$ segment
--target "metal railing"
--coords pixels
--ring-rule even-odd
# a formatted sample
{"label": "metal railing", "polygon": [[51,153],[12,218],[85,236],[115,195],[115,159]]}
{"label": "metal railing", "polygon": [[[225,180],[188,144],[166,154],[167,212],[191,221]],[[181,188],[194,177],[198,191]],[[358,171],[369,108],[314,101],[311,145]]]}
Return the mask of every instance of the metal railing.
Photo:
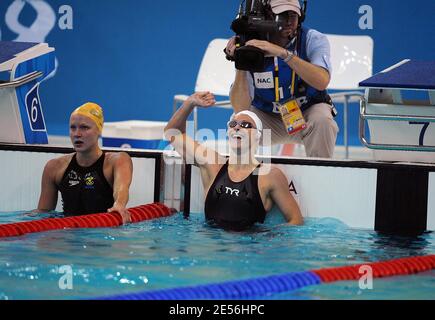
{"label": "metal railing", "polygon": [[[364,96],[363,92],[355,91],[348,92],[342,92],[330,94],[332,100],[336,103],[343,103],[343,144],[345,148],[345,159],[349,159],[349,152],[348,131],[348,104],[351,102],[355,102],[351,97],[357,98],[356,102],[362,100]],[[343,101],[339,100],[343,97]]]}

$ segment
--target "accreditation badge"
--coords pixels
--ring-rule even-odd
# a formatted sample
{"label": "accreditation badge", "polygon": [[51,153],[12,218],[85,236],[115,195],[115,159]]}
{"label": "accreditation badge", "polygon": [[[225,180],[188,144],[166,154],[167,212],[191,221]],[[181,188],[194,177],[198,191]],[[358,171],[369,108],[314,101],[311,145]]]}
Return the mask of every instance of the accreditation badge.
{"label": "accreditation badge", "polygon": [[279,105],[279,110],[285,127],[289,135],[292,135],[306,128],[307,126],[301,110],[296,100],[291,100],[283,104]]}

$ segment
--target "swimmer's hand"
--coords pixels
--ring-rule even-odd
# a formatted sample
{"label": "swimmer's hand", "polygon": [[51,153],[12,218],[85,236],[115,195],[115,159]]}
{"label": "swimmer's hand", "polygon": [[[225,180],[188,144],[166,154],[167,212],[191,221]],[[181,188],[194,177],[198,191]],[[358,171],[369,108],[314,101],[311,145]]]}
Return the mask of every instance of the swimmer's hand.
{"label": "swimmer's hand", "polygon": [[38,216],[39,213],[37,212],[30,211],[32,212],[26,212],[25,211],[24,216],[34,217]]}
{"label": "swimmer's hand", "polygon": [[192,106],[197,106],[206,108],[211,106],[215,104],[216,102],[215,98],[213,94],[209,92],[198,92],[193,94],[188,98],[186,102],[190,104]]}
{"label": "swimmer's hand", "polygon": [[304,223],[302,219],[301,221],[291,222],[281,223],[274,226],[273,228],[290,227],[295,227],[302,226]]}
{"label": "swimmer's hand", "polygon": [[110,212],[116,212],[120,214],[122,219],[123,224],[127,224],[132,222],[131,220],[131,216],[129,212],[125,207],[126,206],[122,206],[115,203],[113,207],[108,209],[107,211]]}
{"label": "swimmer's hand", "polygon": [[24,212],[23,215],[31,217],[35,217],[42,213],[46,213],[50,212],[50,210],[40,209],[35,209],[29,212]]}

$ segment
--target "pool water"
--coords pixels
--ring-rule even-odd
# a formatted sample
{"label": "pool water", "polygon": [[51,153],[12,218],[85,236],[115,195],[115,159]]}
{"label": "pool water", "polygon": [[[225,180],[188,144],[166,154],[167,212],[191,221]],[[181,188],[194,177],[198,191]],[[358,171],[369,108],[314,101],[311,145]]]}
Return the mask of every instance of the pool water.
{"label": "pool water", "polygon": [[[435,235],[431,232],[415,238],[385,236],[372,231],[352,229],[338,220],[330,218],[317,219],[308,217],[304,226],[293,227],[284,225],[280,214],[273,211],[268,217],[266,223],[248,232],[228,232],[205,224],[203,214],[194,214],[187,220],[179,213],[170,217],[114,228],[57,230],[11,238],[0,239],[0,299],[80,299],[135,292],[244,279],[337,266],[347,265],[435,253]],[[373,289],[360,290],[357,280],[306,287],[295,291],[259,298],[264,299],[435,299],[435,270],[419,274],[373,280]],[[22,212],[0,213],[0,223],[34,220],[38,218],[24,216]],[[65,274],[59,272],[60,266],[71,266],[72,274],[72,289],[60,289],[59,282]]]}

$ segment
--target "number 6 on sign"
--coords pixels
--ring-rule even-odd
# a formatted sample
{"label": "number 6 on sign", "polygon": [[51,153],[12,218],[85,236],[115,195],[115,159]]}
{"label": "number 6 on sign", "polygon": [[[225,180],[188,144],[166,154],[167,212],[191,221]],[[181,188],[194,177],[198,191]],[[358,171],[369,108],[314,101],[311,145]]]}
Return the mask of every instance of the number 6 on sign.
{"label": "number 6 on sign", "polygon": [[34,123],[35,123],[38,117],[38,111],[37,107],[39,104],[37,99],[36,97],[32,99],[31,118],[31,122]]}
{"label": "number 6 on sign", "polygon": [[25,101],[30,125],[32,131],[45,131],[45,125],[42,113],[41,105],[39,97],[39,82],[27,93]]}

